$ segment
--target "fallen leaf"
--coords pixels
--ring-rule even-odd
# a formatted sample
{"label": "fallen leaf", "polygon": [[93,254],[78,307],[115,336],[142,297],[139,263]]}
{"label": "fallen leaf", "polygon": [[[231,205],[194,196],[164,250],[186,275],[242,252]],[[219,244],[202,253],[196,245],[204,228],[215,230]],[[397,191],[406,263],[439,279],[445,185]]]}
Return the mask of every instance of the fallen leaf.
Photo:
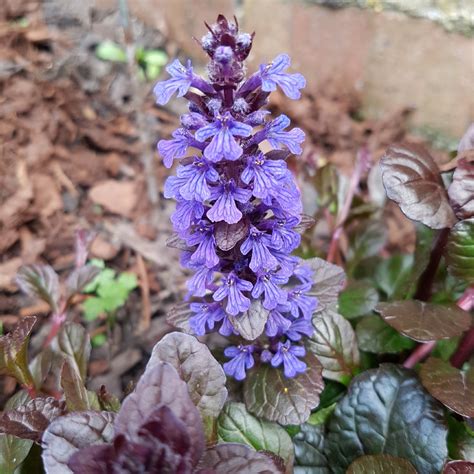
{"label": "fallen leaf", "polygon": [[89,197],[93,202],[102,206],[109,211],[126,217],[130,217],[132,211],[137,203],[137,190],[134,182],[126,181],[107,180],[97,183],[89,192]]}

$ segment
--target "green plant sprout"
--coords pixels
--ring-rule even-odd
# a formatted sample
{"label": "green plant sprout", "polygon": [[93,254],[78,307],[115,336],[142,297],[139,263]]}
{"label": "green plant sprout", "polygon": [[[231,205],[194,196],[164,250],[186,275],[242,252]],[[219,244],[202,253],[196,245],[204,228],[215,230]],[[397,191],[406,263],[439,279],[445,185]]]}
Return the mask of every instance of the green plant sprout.
{"label": "green plant sprout", "polygon": [[113,315],[115,311],[124,305],[130,294],[138,285],[137,279],[134,274],[125,272],[117,275],[113,269],[106,267],[104,261],[99,259],[92,259],[90,263],[95,266],[101,268],[101,271],[90,284],[88,284],[82,292],[95,295],[88,298],[83,305],[85,321],[92,321],[96,319],[102,314]]}
{"label": "green plant sprout", "polygon": [[[139,66],[139,75],[141,80],[153,81],[160,75],[161,69],[168,61],[168,56],[164,51],[155,49],[146,49],[142,47],[136,47],[136,61]],[[97,45],[95,52],[97,57],[102,60],[105,61],[120,63],[127,63],[127,57],[125,49],[118,44],[109,40],[105,40]]]}

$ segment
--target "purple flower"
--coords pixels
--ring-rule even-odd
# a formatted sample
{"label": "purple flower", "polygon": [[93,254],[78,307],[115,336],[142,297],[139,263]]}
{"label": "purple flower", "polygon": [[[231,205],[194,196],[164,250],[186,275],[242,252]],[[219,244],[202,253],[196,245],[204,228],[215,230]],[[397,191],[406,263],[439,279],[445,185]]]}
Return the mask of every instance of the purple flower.
{"label": "purple flower", "polygon": [[309,265],[305,264],[303,262],[297,266],[294,271],[294,276],[298,278],[299,279],[301,283],[305,284],[309,283],[311,288],[312,285],[314,272]]}
{"label": "purple flower", "polygon": [[306,319],[311,319],[312,316],[317,307],[317,298],[306,295],[305,293],[311,289],[311,283],[300,285],[291,290],[288,294],[288,299],[286,303],[286,306],[291,313],[293,317],[297,318],[301,315]]}
{"label": "purple flower", "polygon": [[178,167],[177,175],[180,180],[180,187],[179,192],[182,197],[187,200],[195,199],[203,202],[211,197],[211,190],[208,185],[209,182],[217,182],[219,179],[219,174],[209,162],[201,158],[196,158],[194,162],[190,165]]}
{"label": "purple flower", "polygon": [[195,201],[191,201],[179,200],[175,211],[171,217],[171,220],[173,224],[175,229],[179,231],[183,231],[190,227],[190,226],[196,219],[200,219],[204,213],[204,207],[201,202]]}
{"label": "purple flower", "polygon": [[238,209],[235,200],[241,203],[245,203],[251,198],[251,191],[243,188],[237,187],[234,181],[232,180],[213,188],[211,197],[216,200],[212,207],[207,213],[207,217],[213,222],[225,221],[226,223],[231,224],[239,222],[242,217],[242,212]]}
{"label": "purple flower", "polygon": [[235,330],[227,314],[224,311],[224,317],[222,318],[221,325],[218,332],[222,335],[226,337],[228,337],[233,334],[237,335],[238,334]]}
{"label": "purple flower", "polygon": [[166,67],[166,70],[172,77],[168,80],[157,83],[154,89],[154,93],[158,104],[163,105],[167,103],[175,92],[178,92],[177,97],[181,97],[185,95],[191,86],[193,79],[193,69],[189,60],[185,68],[178,59],[177,59]]}
{"label": "purple flower", "polygon": [[224,311],[219,303],[191,303],[190,306],[191,311],[195,314],[189,319],[189,323],[192,330],[197,336],[203,336],[206,332],[206,327],[211,331],[214,327],[215,323],[222,320],[225,315]]}
{"label": "purple flower", "polygon": [[243,151],[233,136],[249,137],[252,131],[252,127],[241,122],[236,121],[228,111],[224,116],[217,116],[214,122],[198,130],[195,135],[196,139],[202,142],[206,141],[208,138],[213,137],[211,141],[204,150],[204,156],[211,161],[217,162],[223,159],[234,161],[238,159],[242,155]]}
{"label": "purple flower", "polygon": [[187,151],[190,146],[199,147],[201,146],[186,129],[179,128],[172,133],[173,139],[167,140],[159,140],[157,147],[159,152],[163,157],[163,162],[166,168],[171,168],[174,159],[183,157],[186,155]]}
{"label": "purple flower", "polygon": [[300,318],[295,320],[291,323],[290,327],[284,331],[285,335],[290,339],[294,341],[298,341],[301,340],[303,335],[309,337],[313,335],[315,330],[310,320]]}
{"label": "purple flower", "polygon": [[272,254],[277,260],[280,266],[280,273],[289,277],[293,274],[294,270],[298,263],[298,258],[294,256],[288,254],[288,253],[277,250],[272,249]]}
{"label": "purple flower", "polygon": [[275,309],[278,305],[286,302],[287,296],[287,291],[278,286],[288,282],[288,276],[282,275],[279,271],[278,273],[270,271],[260,271],[257,276],[257,280],[253,288],[252,295],[254,298],[258,298],[264,292],[264,299],[263,304],[264,308],[271,310]]}
{"label": "purple flower", "polygon": [[297,374],[305,371],[307,366],[304,362],[298,359],[298,357],[304,357],[306,352],[303,346],[291,345],[291,341],[286,341],[284,344],[279,341],[277,351],[271,360],[271,364],[273,367],[277,367],[283,364],[284,370],[284,375],[288,378],[296,377]]}
{"label": "purple flower", "polygon": [[241,178],[244,183],[249,184],[253,181],[253,187],[252,194],[258,198],[265,198],[268,196],[274,196],[278,194],[281,187],[280,180],[286,176],[287,170],[286,163],[282,160],[270,160],[266,159],[262,152],[257,155],[248,157],[247,166],[242,173]]}
{"label": "purple flower", "polygon": [[269,312],[269,313],[265,328],[266,335],[270,337],[274,337],[282,333],[284,333],[289,329],[291,325],[291,321],[286,318],[277,310],[273,310]]}
{"label": "purple flower", "polygon": [[264,132],[265,139],[267,140],[274,149],[280,149],[285,146],[294,154],[298,155],[302,153],[301,143],[305,140],[305,133],[299,128],[294,128],[289,131],[284,131],[290,124],[290,120],[287,116],[282,114],[278,117],[266,125]]}
{"label": "purple flower", "polygon": [[201,221],[195,228],[193,233],[187,238],[186,243],[191,246],[198,245],[197,249],[194,251],[190,259],[191,263],[202,264],[209,268],[214,268],[219,262],[219,258],[216,252],[216,243],[214,233],[214,226],[209,224],[205,221]]}
{"label": "purple flower", "polygon": [[227,277],[223,278],[223,285],[214,293],[213,298],[216,301],[221,301],[227,297],[227,301],[226,310],[230,315],[235,316],[241,312],[247,311],[250,306],[250,299],[244,296],[242,291],[252,291],[252,284],[248,281],[238,278],[234,272],[231,272]]}
{"label": "purple flower", "polygon": [[232,346],[227,347],[224,351],[225,356],[232,359],[228,362],[224,363],[223,367],[226,374],[233,377],[238,381],[245,379],[247,370],[251,369],[254,365],[254,360],[253,355],[254,349],[254,345],[239,345],[238,347]]}
{"label": "purple flower", "polygon": [[197,130],[207,125],[209,121],[199,113],[195,112],[189,112],[191,113],[184,114],[180,117],[180,121],[183,127],[189,130]]}
{"label": "purple flower", "polygon": [[268,248],[272,246],[271,237],[264,232],[260,231],[251,225],[249,235],[247,238],[242,244],[240,248],[242,254],[247,255],[251,250],[252,254],[249,266],[255,272],[264,267],[268,269],[274,269],[278,266],[278,262],[274,256],[270,252]]}
{"label": "purple flower", "polygon": [[275,91],[277,84],[281,88],[285,95],[291,99],[295,100],[301,97],[300,89],[304,88],[306,85],[306,79],[300,74],[291,74],[283,72],[290,66],[290,59],[288,55],[284,54],[280,54],[268,65],[260,65],[260,74],[262,82],[262,90],[268,92]]}

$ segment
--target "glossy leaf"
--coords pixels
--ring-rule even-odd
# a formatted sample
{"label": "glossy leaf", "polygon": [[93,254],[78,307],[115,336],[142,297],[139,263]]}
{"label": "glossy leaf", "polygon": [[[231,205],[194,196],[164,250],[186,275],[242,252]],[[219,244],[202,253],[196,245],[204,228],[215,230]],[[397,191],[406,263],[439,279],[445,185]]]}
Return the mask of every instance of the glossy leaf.
{"label": "glossy leaf", "polygon": [[[21,465],[28,455],[34,442],[28,439],[22,439],[12,435],[0,434],[0,472],[3,474],[14,474],[17,468]],[[23,405],[28,402],[29,397],[25,391],[20,391],[9,399],[5,407],[6,411],[12,411],[19,408]]]}
{"label": "glossy leaf", "polygon": [[36,321],[36,316],[22,318],[12,331],[6,335],[0,337],[0,374],[9,375],[16,378],[18,382],[25,386],[33,386],[34,382],[28,366],[28,345],[31,333]]}
{"label": "glossy leaf", "polygon": [[206,473],[245,474],[277,474],[283,472],[280,465],[270,457],[262,453],[258,453],[245,445],[232,443],[222,443],[206,450],[198,466],[197,473],[201,472]]}
{"label": "glossy leaf", "polygon": [[378,474],[386,472],[392,474],[417,474],[416,469],[406,459],[386,454],[377,454],[375,455],[366,455],[359,458],[352,462],[347,471],[347,474]]}
{"label": "glossy leaf", "polygon": [[425,391],[416,377],[412,372],[392,364],[383,364],[377,369],[367,370],[352,381],[347,394],[339,403],[329,422],[325,448],[326,455],[331,461],[332,471],[336,474],[343,474],[354,460],[366,454],[388,454],[405,458],[420,472],[427,474],[438,474],[447,457],[446,435],[447,431],[442,407]]}
{"label": "glossy leaf", "polygon": [[258,451],[268,451],[277,455],[283,459],[290,473],[293,465],[294,454],[291,439],[287,432],[277,424],[258,419],[249,413],[246,409],[244,403],[237,403],[231,402],[226,404],[217,421],[217,433],[219,442],[237,443],[246,444]]}
{"label": "glossy leaf", "polygon": [[452,229],[448,240],[446,258],[449,272],[456,277],[465,280],[470,284],[474,284],[474,218],[459,221]]}
{"label": "glossy leaf", "polygon": [[420,372],[421,382],[431,395],[453,411],[463,416],[470,418],[474,418],[474,369],[464,372],[453,367],[448,363],[436,358],[429,358],[422,366]]}
{"label": "glossy leaf", "polygon": [[58,418],[51,423],[45,432],[42,439],[43,450],[42,457],[47,474],[71,474],[72,472],[67,465],[70,458],[74,453],[86,446],[111,442],[114,435],[114,425],[115,414],[108,412],[85,411],[73,413]]}
{"label": "glossy leaf", "polygon": [[261,300],[257,299],[252,301],[249,309],[243,313],[237,316],[229,318],[233,327],[244,339],[252,341],[259,337],[263,332],[270,312],[264,308]]}
{"label": "glossy leaf", "polygon": [[130,439],[134,439],[140,429],[159,405],[165,405],[172,411],[175,416],[187,426],[191,442],[191,451],[193,462],[198,461],[204,449],[204,441],[203,426],[199,412],[190,398],[186,383],[182,380],[171,364],[163,362],[156,362],[149,366],[138,382],[134,392],[123,401],[122,407],[117,416],[115,426],[116,434],[122,433]]}
{"label": "glossy leaf", "polygon": [[474,463],[474,432],[468,428],[467,423],[459,421],[452,416],[448,420],[449,429],[448,438],[448,449],[450,458],[455,459],[463,459]]}
{"label": "glossy leaf", "polygon": [[308,366],[305,372],[294,378],[285,378],[281,369],[276,369],[267,364],[255,368],[248,372],[244,387],[244,398],[248,410],[255,415],[284,425],[304,423],[309,418],[312,409],[318,406],[320,394],[324,386],[322,378],[322,366],[314,355],[310,353],[305,360]]}
{"label": "glossy leaf", "polygon": [[382,354],[387,353],[397,353],[412,348],[416,345],[414,341],[401,335],[394,329],[377,316],[368,316],[361,319],[356,326],[356,333],[359,349],[363,351]]}
{"label": "glossy leaf", "polygon": [[396,202],[407,217],[413,220],[418,221],[434,229],[440,229],[454,226],[456,218],[449,202],[447,194],[437,166],[430,154],[423,148],[417,145],[403,143],[391,146],[381,160],[382,178],[388,197]]}
{"label": "glossy leaf", "polygon": [[294,436],[293,440],[295,455],[295,461],[294,474],[328,474],[331,472],[329,463],[324,452],[324,425],[316,426],[306,423],[301,425],[299,433]]}
{"label": "glossy leaf", "polygon": [[220,222],[215,225],[215,235],[216,243],[217,247],[224,251],[228,251],[235,247],[237,243],[247,236],[248,232],[249,224],[246,219],[242,219],[242,220],[234,224],[228,224],[225,222]]}
{"label": "glossy leaf", "polygon": [[371,312],[377,304],[379,300],[378,292],[369,284],[365,282],[352,282],[343,290],[339,296],[339,306],[338,306],[340,314],[347,319],[350,319],[365,315]]}
{"label": "glossy leaf", "polygon": [[83,326],[73,323],[66,323],[61,328],[56,338],[53,343],[53,349],[59,354],[67,359],[71,365],[72,368],[77,371],[83,381],[85,381],[87,372],[87,368],[91,350],[90,336],[89,335]]}
{"label": "glossy leaf", "polygon": [[387,238],[387,231],[381,220],[373,220],[369,221],[360,221],[357,226],[355,226],[350,236],[350,245],[347,257],[349,263],[347,272],[350,273],[364,260],[376,255],[384,248]]}
{"label": "glossy leaf", "polygon": [[471,316],[466,312],[456,306],[444,306],[427,303],[415,300],[406,300],[389,303],[378,303],[376,310],[382,317],[384,321],[401,333],[410,338],[420,342],[427,342],[433,340],[446,339],[460,335],[465,331],[469,329],[471,325]]}
{"label": "glossy leaf", "polygon": [[466,219],[474,217],[474,163],[464,159],[459,160],[455,171],[454,172],[452,182],[448,189],[448,193],[454,212],[459,219]]}
{"label": "glossy leaf", "polygon": [[28,439],[39,442],[43,433],[50,423],[56,418],[65,414],[65,403],[48,396],[47,398],[36,398],[18,406],[12,410],[7,410],[3,412],[0,418],[0,432],[10,434],[23,439]]}
{"label": "glossy leaf", "polygon": [[307,346],[311,352],[315,354],[323,367],[323,377],[339,381],[346,383],[351,377],[359,363],[359,353],[355,333],[350,323],[345,318],[333,311],[329,310],[323,315],[316,314],[313,319],[313,323],[315,330],[313,335],[308,341]]}
{"label": "glossy leaf", "polygon": [[59,280],[58,276],[52,267],[45,265],[27,265],[22,267],[21,267],[17,275],[16,280],[21,290],[30,296],[40,299],[48,303],[53,312],[57,312],[60,294]]}
{"label": "glossy leaf", "polygon": [[225,403],[227,397],[226,376],[221,366],[215,359],[205,344],[201,343],[193,336],[176,332],[168,334],[157,343],[154,348],[146,370],[152,370],[153,367],[162,362],[166,362],[172,365],[186,383],[189,395],[203,417],[217,417]]}
{"label": "glossy leaf", "polygon": [[314,259],[305,260],[304,264],[309,266],[314,271],[313,282],[313,286],[311,290],[308,294],[317,297],[318,301],[318,307],[316,311],[320,312],[337,303],[339,293],[344,286],[346,280],[344,270],[338,266],[319,258],[312,258]]}

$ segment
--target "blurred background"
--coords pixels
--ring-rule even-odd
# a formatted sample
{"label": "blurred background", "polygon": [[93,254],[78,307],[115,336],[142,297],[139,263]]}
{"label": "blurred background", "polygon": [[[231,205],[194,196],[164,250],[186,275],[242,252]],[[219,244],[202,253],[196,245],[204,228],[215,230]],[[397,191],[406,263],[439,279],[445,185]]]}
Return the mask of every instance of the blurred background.
{"label": "blurred background", "polygon": [[[307,257],[326,256],[337,213],[359,154],[368,154],[370,165],[363,173],[341,240],[339,262],[354,272],[360,260],[396,252],[414,254],[416,229],[393,204],[386,202],[377,163],[389,144],[405,139],[428,146],[440,167],[447,166],[461,136],[474,118],[474,2],[470,0],[133,0],[1,0],[0,15],[0,322],[6,330],[25,315],[49,316],[49,306],[29,300],[19,292],[13,278],[23,263],[47,263],[64,275],[74,266],[74,232],[82,227],[96,233],[90,253],[102,270],[103,287],[112,286],[117,308],[107,302],[107,290],[92,289],[76,301],[74,317],[88,325],[95,348],[90,369],[93,389],[105,383],[110,391],[118,393],[128,384],[144,355],[170,328],[164,318],[172,305],[183,299],[185,275],[178,265],[179,251],[165,245],[172,232],[169,218],[175,204],[162,198],[163,183],[170,171],[164,168],[156,152],[156,141],[170,136],[186,107],[185,101],[175,100],[165,107],[155,106],[151,90],[158,79],[167,77],[164,67],[172,58],[192,58],[197,70],[205,73],[206,57],[195,40],[206,33],[204,22],[213,23],[219,13],[237,18],[242,30],[256,33],[248,67],[250,72],[283,51],[292,56],[292,69],[306,75],[308,86],[301,101],[291,102],[276,93],[269,106],[273,113],[285,113],[307,133],[303,156],[290,162],[303,194],[305,210],[317,223],[305,233],[301,254]],[[3,377],[2,398],[14,390],[14,382]]]}

